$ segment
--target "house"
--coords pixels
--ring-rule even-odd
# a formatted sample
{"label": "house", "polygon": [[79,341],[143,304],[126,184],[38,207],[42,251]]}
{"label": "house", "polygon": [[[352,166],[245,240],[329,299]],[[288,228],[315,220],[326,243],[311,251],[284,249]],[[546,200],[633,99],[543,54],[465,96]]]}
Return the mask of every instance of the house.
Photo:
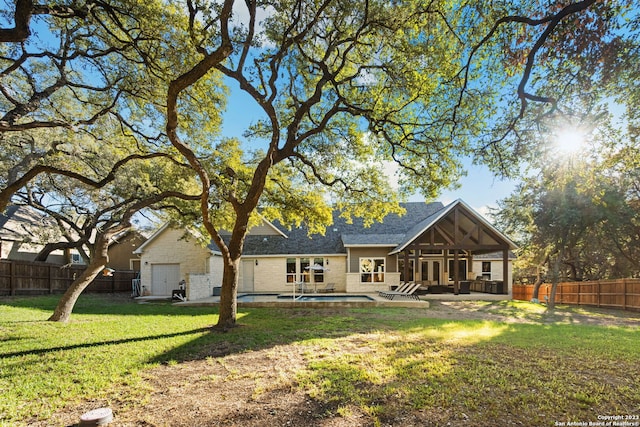
{"label": "house", "polygon": [[[33,261],[47,243],[61,241],[62,237],[57,225],[51,218],[27,206],[11,205],[6,210],[4,214],[0,214],[0,258],[17,261]],[[47,262],[55,264],[85,264],[79,252],[74,249],[53,251],[47,258]]]}
{"label": "house", "polygon": [[108,265],[109,268],[119,271],[131,270],[136,271],[140,271],[140,258],[133,252],[147,240],[149,236],[145,236],[142,232],[134,229],[129,229],[114,235],[109,244],[108,251],[109,260]]}
{"label": "house", "polygon": [[[0,251],[1,259],[17,261],[34,261],[37,256],[47,243],[53,243],[65,240],[55,221],[46,215],[28,206],[18,205],[12,205],[7,208],[5,214],[0,214]],[[122,232],[113,237],[108,247],[109,261],[109,268],[120,271],[129,270],[140,271],[140,261],[138,256],[133,253],[134,249],[140,246],[147,238],[139,231],[130,229]],[[47,258],[46,263],[65,265],[69,264],[86,265],[85,261],[77,249],[72,248],[64,250],[54,250]],[[90,252],[85,247],[85,252]]]}
{"label": "house", "polygon": [[212,294],[213,288],[220,285],[222,277],[222,259],[219,252],[202,246],[199,242],[196,235],[184,230],[175,228],[166,223],[133,252],[140,258],[140,283],[142,295],[161,296],[170,296],[173,290],[179,288],[179,283],[183,280],[195,281],[199,283],[198,293],[186,293],[189,299],[198,299],[206,296],[201,293],[206,291],[208,297]]}
{"label": "house", "polygon": [[[336,292],[359,293],[386,290],[405,281],[419,282],[425,287],[440,285],[458,294],[462,285],[481,276],[494,281],[507,282],[500,289],[507,294],[512,283],[511,262],[516,245],[463,201],[458,200],[446,206],[441,203],[407,203],[402,205],[407,212],[402,215],[389,215],[381,222],[366,228],[357,218],[349,224],[335,212],[333,225],[328,227],[325,234],[309,236],[305,227],[290,229],[265,220],[262,225],[251,229],[245,239],[239,282],[239,292],[291,292],[293,287],[304,283],[307,288],[316,289],[332,284]],[[187,281],[187,299],[193,300],[210,296],[221,283],[222,263],[220,254],[215,246],[204,248],[182,231],[166,225],[137,250],[142,262],[142,283],[152,295],[169,295],[181,279]]]}

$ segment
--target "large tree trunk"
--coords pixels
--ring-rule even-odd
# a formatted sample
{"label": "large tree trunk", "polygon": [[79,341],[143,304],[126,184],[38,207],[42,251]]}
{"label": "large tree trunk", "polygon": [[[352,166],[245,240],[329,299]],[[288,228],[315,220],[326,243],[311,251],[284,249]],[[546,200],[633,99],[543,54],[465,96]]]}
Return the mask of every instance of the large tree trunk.
{"label": "large tree trunk", "polygon": [[239,278],[239,274],[240,258],[225,260],[219,307],[219,320],[214,329],[225,331],[236,326],[237,310],[237,293]]}
{"label": "large tree trunk", "polygon": [[532,301],[534,301],[538,302],[539,300],[539,290],[543,282],[541,272],[541,266],[538,265],[536,269],[537,274],[536,275],[536,282],[535,280],[532,296]]}
{"label": "large tree trunk", "polygon": [[48,320],[50,321],[67,322],[70,318],[73,309],[77,300],[81,294],[86,288],[95,278],[99,274],[103,271],[108,262],[108,250],[109,240],[112,232],[108,236],[97,234],[93,255],[87,267],[81,275],[74,281],[61,298],[53,314]]}
{"label": "large tree trunk", "polygon": [[557,289],[560,279],[560,266],[562,262],[564,254],[564,250],[560,249],[558,253],[555,261],[552,268],[552,285],[551,290],[547,304],[547,310],[552,312],[555,308],[555,301]]}

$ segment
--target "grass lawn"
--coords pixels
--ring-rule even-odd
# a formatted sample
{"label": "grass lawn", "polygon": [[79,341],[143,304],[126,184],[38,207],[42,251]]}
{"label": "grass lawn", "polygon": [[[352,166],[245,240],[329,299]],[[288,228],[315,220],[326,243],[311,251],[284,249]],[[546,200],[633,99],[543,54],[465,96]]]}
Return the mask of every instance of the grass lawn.
{"label": "grass lawn", "polygon": [[[241,383],[248,397],[235,406],[255,409],[255,422],[234,423],[222,405],[200,409],[212,425],[262,425],[272,416],[275,424],[305,425],[503,425],[552,426],[570,422],[596,423],[606,416],[621,415],[640,426],[640,317],[621,312],[624,322],[615,323],[616,313],[561,306],[555,314],[546,314],[542,306],[519,302],[471,302],[451,307],[439,303],[428,309],[379,308],[365,309],[239,309],[239,327],[225,334],[208,332],[217,319],[214,308],[175,307],[167,303],[136,304],[123,297],[86,295],[79,300],[70,324],[47,323],[58,296],[0,299],[0,425],[50,424],[77,422],[81,413],[72,413],[86,401],[117,407],[116,418],[141,424],[141,407],[152,408],[161,376],[172,382],[165,394],[179,387],[202,404],[226,389],[225,402],[231,402]],[[268,408],[289,395],[301,396],[307,406],[278,412]],[[165,414],[156,423],[145,421],[148,425],[189,425]],[[195,385],[213,395],[195,395]],[[70,411],[68,418],[58,416]]]}

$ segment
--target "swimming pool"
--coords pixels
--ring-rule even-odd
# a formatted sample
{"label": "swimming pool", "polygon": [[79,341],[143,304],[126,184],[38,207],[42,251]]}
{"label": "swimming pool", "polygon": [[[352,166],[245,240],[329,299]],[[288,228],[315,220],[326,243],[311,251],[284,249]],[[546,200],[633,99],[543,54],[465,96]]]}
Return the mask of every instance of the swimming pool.
{"label": "swimming pool", "polygon": [[[347,302],[354,302],[375,301],[375,299],[370,297],[366,295],[304,295],[300,296],[296,296],[295,301],[325,302],[340,302],[338,301]],[[279,295],[278,298],[291,300],[293,295]]]}
{"label": "swimming pool", "polygon": [[[295,301],[306,302],[362,302],[375,301],[375,299],[366,295],[312,295],[306,294],[304,295],[296,295]],[[237,302],[268,302],[289,301],[293,300],[293,294],[242,294],[237,297]]]}

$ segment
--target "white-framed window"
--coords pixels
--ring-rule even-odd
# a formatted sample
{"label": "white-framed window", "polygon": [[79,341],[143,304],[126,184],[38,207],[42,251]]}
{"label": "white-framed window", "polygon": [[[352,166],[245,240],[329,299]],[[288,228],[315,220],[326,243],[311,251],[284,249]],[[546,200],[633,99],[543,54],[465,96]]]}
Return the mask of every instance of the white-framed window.
{"label": "white-framed window", "polygon": [[311,272],[309,268],[310,264],[310,258],[300,258],[300,270],[302,277],[302,281],[305,283],[310,283],[311,281]]}
{"label": "white-framed window", "polygon": [[313,260],[313,264],[314,268],[312,272],[313,276],[313,282],[316,283],[324,283],[324,270],[325,266],[324,265],[325,263],[324,258],[314,258]]}
{"label": "white-framed window", "polygon": [[287,283],[293,283],[297,282],[297,259],[295,258],[287,258],[286,263],[286,279]]}
{"label": "white-framed window", "polygon": [[360,258],[359,263],[360,267],[361,281],[363,283],[381,283],[385,281],[385,258]]}
{"label": "white-framed window", "polygon": [[482,276],[484,280],[491,280],[491,264],[493,264],[489,261],[483,261],[482,264]]}
{"label": "white-framed window", "polygon": [[286,263],[286,277],[287,283],[294,283],[300,281],[307,283],[324,283],[325,271],[324,273],[325,259],[320,257],[312,258],[305,257],[303,258],[287,258]]}
{"label": "white-framed window", "polygon": [[78,264],[82,262],[82,258],[81,258],[80,254],[76,253],[71,253],[71,262],[75,264]]}

